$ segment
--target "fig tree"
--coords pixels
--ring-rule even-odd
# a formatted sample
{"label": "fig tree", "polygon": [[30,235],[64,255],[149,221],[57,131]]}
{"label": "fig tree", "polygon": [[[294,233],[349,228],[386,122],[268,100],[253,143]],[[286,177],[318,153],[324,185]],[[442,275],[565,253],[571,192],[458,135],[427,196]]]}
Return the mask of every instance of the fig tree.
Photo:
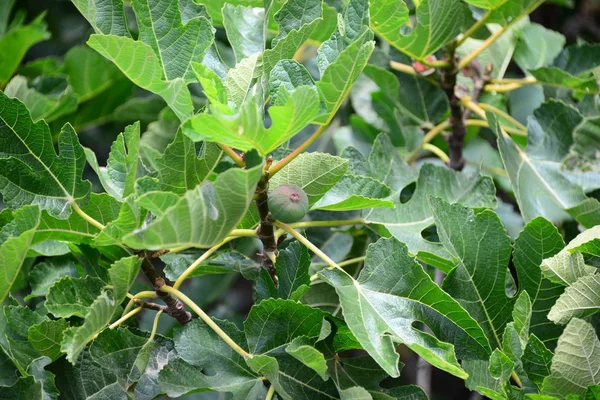
{"label": "fig tree", "polygon": [[282,185],[277,187],[269,194],[268,201],[269,210],[274,218],[279,221],[286,223],[296,222],[302,218],[308,211],[308,199],[306,193],[297,185],[289,184],[291,185]]}

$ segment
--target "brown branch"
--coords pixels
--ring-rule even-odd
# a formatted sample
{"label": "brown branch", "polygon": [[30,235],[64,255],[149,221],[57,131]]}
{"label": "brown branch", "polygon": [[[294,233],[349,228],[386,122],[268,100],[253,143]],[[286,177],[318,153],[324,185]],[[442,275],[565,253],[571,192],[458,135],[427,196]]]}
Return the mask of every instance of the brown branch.
{"label": "brown branch", "polygon": [[181,301],[170,294],[160,290],[166,283],[164,278],[160,276],[147,256],[145,252],[138,253],[138,255],[143,260],[142,265],[142,269],[147,278],[149,279],[152,286],[159,298],[166,304],[164,312],[174,318],[182,324],[185,324],[191,320],[191,315],[185,308]]}
{"label": "brown branch", "polygon": [[466,128],[462,105],[459,98],[456,94],[457,75],[459,71],[458,63],[455,54],[455,46],[452,44],[448,46],[449,62],[448,67],[440,69],[440,85],[445,92],[450,105],[450,115],[449,119],[452,131],[447,140],[449,147],[449,167],[458,171],[462,170],[465,164],[465,160],[463,157],[463,152],[464,138],[466,134]]}
{"label": "brown branch", "polygon": [[261,241],[263,245],[263,251],[261,255],[261,264],[269,273],[274,283],[277,284],[277,279],[275,270],[274,261],[277,251],[277,242],[275,238],[274,220],[269,210],[268,201],[269,180],[270,176],[269,169],[272,159],[269,158],[265,167],[264,174],[257,186],[255,194],[255,200],[258,210],[260,218],[260,223],[257,232],[257,236]]}

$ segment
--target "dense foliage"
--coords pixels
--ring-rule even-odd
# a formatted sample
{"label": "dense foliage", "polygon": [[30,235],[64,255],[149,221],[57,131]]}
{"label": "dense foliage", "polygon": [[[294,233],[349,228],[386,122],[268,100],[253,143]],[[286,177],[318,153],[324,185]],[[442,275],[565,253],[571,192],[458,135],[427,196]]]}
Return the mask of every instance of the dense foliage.
{"label": "dense foliage", "polygon": [[[600,45],[582,41],[567,45],[564,36],[530,21],[529,16],[544,0],[228,0],[71,0],[93,31],[85,44],[70,48],[63,57],[42,57],[22,62],[30,47],[51,37],[43,18],[12,11],[14,0],[0,0],[0,325],[0,399],[151,399],[162,396],[208,399],[217,391],[237,399],[426,399],[431,384],[413,385],[399,377],[409,355],[464,382],[465,387],[490,399],[600,399],[600,281]],[[79,133],[110,123],[124,128],[113,140],[108,157],[81,144]],[[233,304],[241,297],[253,303],[246,313]]]}

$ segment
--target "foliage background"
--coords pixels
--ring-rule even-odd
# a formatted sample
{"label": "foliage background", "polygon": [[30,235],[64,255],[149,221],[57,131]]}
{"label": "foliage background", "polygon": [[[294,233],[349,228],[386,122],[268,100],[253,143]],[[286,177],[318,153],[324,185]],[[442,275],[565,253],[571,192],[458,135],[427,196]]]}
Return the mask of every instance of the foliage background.
{"label": "foliage background", "polygon": [[[17,0],[13,12],[24,12],[28,21],[43,13],[51,35],[50,39],[34,45],[28,52],[22,64],[50,56],[62,57],[74,46],[83,46],[92,32],[89,24],[69,0]],[[193,300],[206,311],[215,317],[241,323],[252,305],[253,292],[252,281],[239,278],[238,274],[226,275],[209,275],[186,282],[186,293],[192,294]],[[591,43],[600,42],[600,0],[577,0],[571,3],[567,0],[556,0],[554,4],[545,4],[531,15],[531,20],[565,35],[568,43],[574,43],[581,39]],[[80,124],[74,123],[82,145],[94,149],[100,165],[105,165],[111,144],[119,132],[133,121],[119,105],[124,105],[130,96],[145,97],[151,94],[126,82],[121,97],[108,104],[105,110],[92,118],[81,117]],[[438,369],[433,369],[432,399],[455,399],[478,398],[478,394],[468,391],[461,380]],[[141,131],[165,129],[158,121],[160,112],[166,105],[154,96],[156,100],[148,105],[143,114]],[[401,353],[401,359],[405,364],[400,381],[407,384],[416,382],[418,368],[416,356],[407,349]],[[311,148],[335,153],[339,148],[330,136],[326,136]],[[142,313],[137,316],[140,328],[150,331],[154,313]],[[158,333],[167,333],[178,323],[170,318],[161,318]],[[341,129],[353,113],[352,103],[348,102],[340,111]],[[185,399],[218,399],[223,394],[189,394]],[[96,176],[87,165],[84,178],[92,180],[95,190],[101,190]],[[576,226],[574,222],[563,227],[567,242],[576,232]],[[522,98],[523,103],[533,100],[531,94],[525,89],[511,94]],[[227,40],[223,30],[219,29],[215,38],[225,46]],[[50,129],[55,133],[65,120],[59,119]],[[294,140],[301,142],[309,133],[298,135]],[[507,72],[507,77],[516,76],[518,68]],[[256,246],[252,239],[248,239],[247,247]]]}

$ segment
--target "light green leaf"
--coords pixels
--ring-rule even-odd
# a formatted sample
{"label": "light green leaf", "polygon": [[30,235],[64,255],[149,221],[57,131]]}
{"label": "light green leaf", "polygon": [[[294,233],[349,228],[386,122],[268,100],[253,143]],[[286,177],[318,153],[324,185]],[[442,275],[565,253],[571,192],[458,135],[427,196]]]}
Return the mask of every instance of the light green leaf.
{"label": "light green leaf", "polygon": [[142,263],[142,259],[137,256],[129,256],[131,257],[122,258],[113,264],[108,271],[112,288],[111,289],[113,293],[113,297],[116,303],[119,304],[126,298],[129,289],[135,280],[139,272],[140,267]]}
{"label": "light green leaf", "polygon": [[21,271],[26,259],[29,249],[32,244],[36,228],[39,224],[40,214],[39,208],[35,206],[26,206],[15,212],[14,218],[14,222],[17,228],[12,232],[11,237],[4,238],[0,245],[0,304],[5,300]]}
{"label": "light green leaf", "polygon": [[[345,100],[352,86],[366,65],[371,54],[374,48],[373,33],[369,30],[365,28],[359,36],[346,47],[341,50],[327,46],[327,42],[322,45],[319,49],[319,57],[327,58],[328,62],[322,73],[321,78],[316,84],[322,102],[326,110],[326,114],[319,116],[316,120],[317,123],[326,124],[330,122],[341,105]],[[321,62],[319,66],[322,70]]]}
{"label": "light green leaf", "polygon": [[71,203],[78,201],[84,202],[89,195],[90,183],[81,179],[83,169],[85,165],[83,149],[79,143],[77,135],[73,128],[68,124],[63,127],[58,139],[59,155],[55,152],[52,138],[47,124],[43,121],[34,123],[30,117],[26,108],[19,100],[10,99],[0,92],[0,131],[4,133],[0,136],[0,191],[7,206],[17,208],[26,204],[37,204],[54,216],[65,218],[69,216],[71,211]]}
{"label": "light green leaf", "polygon": [[588,386],[600,384],[600,342],[592,326],[588,323],[580,319],[574,318],[569,323],[560,338],[552,361],[551,374],[543,381],[543,394],[557,395],[562,398],[568,395],[584,395]]}
{"label": "light green leaf", "polygon": [[564,248],[564,242],[557,228],[549,221],[541,217],[537,217],[530,221],[515,240],[513,254],[513,260],[517,274],[520,292],[526,291],[532,300],[532,311],[530,332],[535,334],[549,348],[554,349],[556,341],[562,332],[562,327],[555,324],[548,320],[547,315],[553,305],[564,290],[564,286],[552,282],[543,278],[542,271],[540,267],[544,259],[554,256]]}
{"label": "light green leaf", "polygon": [[[225,85],[227,89],[228,97],[228,103],[232,105],[232,110],[240,110],[250,94],[253,87],[256,82],[256,78],[260,77],[261,73],[260,57],[261,53],[257,53],[238,62],[234,68],[228,70],[225,80]],[[225,110],[224,113],[227,114],[231,113],[231,110]],[[259,93],[254,96],[262,98]],[[218,111],[223,107],[216,107]],[[259,103],[264,100],[258,100]]]}
{"label": "light green leaf", "polygon": [[422,59],[436,51],[459,34],[465,13],[464,5],[458,0],[422,0],[416,10],[416,25],[409,34],[403,34],[401,28],[409,22],[408,9],[403,0],[387,0],[383,1],[370,1],[371,27],[374,31],[385,39],[393,46],[413,58]]}
{"label": "light green leaf", "polygon": [[191,19],[182,25],[177,0],[134,0],[132,4],[139,29],[139,40],[151,47],[158,58],[162,74],[168,82],[181,78],[187,83],[194,81],[194,74],[191,67],[191,62],[202,62],[205,53],[214,40],[214,30],[207,18],[200,16]]}
{"label": "light green leaf", "polygon": [[297,300],[304,294],[310,284],[309,268],[311,261],[310,256],[307,249],[298,242],[292,242],[289,246],[278,252],[275,267],[278,280],[278,284],[275,289],[272,279],[266,271],[262,271],[257,283],[256,290],[258,296],[263,299],[273,298],[277,298]]}
{"label": "light green leaf", "polygon": [[559,298],[548,314],[548,319],[558,324],[565,324],[572,318],[582,318],[600,311],[600,274],[590,274],[592,275],[583,276],[566,288],[565,291]]}
{"label": "light green leaf", "polygon": [[246,212],[252,200],[256,186],[262,175],[262,166],[258,166],[249,170],[231,169],[219,175],[215,182],[208,182],[189,191],[173,206],[147,226],[124,237],[124,243],[134,248],[142,248],[151,250],[168,249],[176,247],[209,247],[221,241],[239,222]]}
{"label": "light green leaf", "polygon": [[551,258],[544,259],[541,265],[541,269],[545,277],[555,283],[566,286],[573,284],[580,278],[591,274],[595,272],[595,268],[585,265],[584,259],[581,253],[571,253],[566,250],[563,250]]}
{"label": "light green leaf", "polygon": [[[454,263],[450,254],[440,243],[435,243],[423,238],[422,233],[425,229],[433,225],[434,219],[431,211],[427,204],[428,195],[439,197],[450,202],[457,202],[472,207],[494,207],[496,203],[494,186],[491,178],[479,174],[470,176],[443,167],[425,163],[419,172],[419,175],[413,195],[408,201],[402,202],[399,195],[394,197],[395,209],[374,209],[365,217],[366,221],[383,225],[397,239],[407,244],[409,251],[421,259],[426,259],[428,263],[449,272]],[[403,187],[391,187],[400,193]]]}
{"label": "light green leaf", "polygon": [[157,94],[163,98],[180,120],[184,120],[193,114],[193,106],[190,94],[182,77],[170,80],[166,79],[158,56],[149,45],[139,41],[135,41],[130,38],[111,35],[92,35],[87,43],[91,47],[110,60],[135,84],[142,88]]}
{"label": "light green leaf", "polygon": [[488,23],[496,23],[505,26],[510,24],[521,16],[527,15],[534,11],[538,6],[542,4],[544,0],[508,0],[498,8],[495,9],[487,20]]}
{"label": "light green leaf", "polygon": [[550,375],[551,371],[550,371],[553,354],[550,350],[548,350],[542,341],[532,334],[529,339],[521,359],[523,364],[524,369],[529,379],[540,388],[541,388],[544,378]]}
{"label": "light green leaf", "polygon": [[311,0],[307,1],[301,0],[292,0],[286,2],[279,11],[275,14],[274,18],[279,27],[279,35],[274,39],[274,43],[287,36],[292,31],[301,29],[305,26],[320,18],[322,14],[322,2],[319,0]]}
{"label": "light green leaf", "polygon": [[[322,270],[319,275],[335,288],[339,296],[346,322],[360,343],[389,375],[398,376],[398,355],[395,350],[394,342],[403,343],[436,367],[463,378],[468,377],[456,360],[455,354],[462,359],[483,357],[491,352],[488,341],[480,327],[458,303],[438,287],[409,254],[406,246],[394,239],[382,239],[368,247],[365,265],[357,281],[340,269]],[[431,330],[435,336],[422,332],[411,325],[416,320],[424,322]],[[401,316],[397,313],[402,310]]]}
{"label": "light green leaf", "polygon": [[575,206],[584,201],[586,197],[581,187],[571,181],[561,169],[561,162],[568,152],[572,141],[570,134],[583,119],[577,110],[563,103],[555,101],[545,103],[535,111],[529,122],[528,135],[528,148],[523,152],[511,138],[503,135],[500,131],[496,117],[488,113],[487,117],[498,138],[498,148],[509,177],[524,220],[528,221],[538,216],[542,216],[554,222],[562,221],[568,218],[568,214],[564,210]]}
{"label": "light green leaf", "polygon": [[521,68],[525,70],[533,70],[551,65],[554,60],[560,53],[566,41],[565,37],[561,33],[544,28],[542,25],[531,23],[521,29],[519,38],[514,51],[514,59]]}
{"label": "light green leaf", "polygon": [[274,67],[270,73],[269,82],[269,90],[271,97],[272,104],[276,105],[285,103],[285,97],[278,95],[280,88],[285,88],[281,93],[286,96],[289,94],[294,92],[296,88],[303,86],[308,86],[315,87],[314,80],[308,71],[304,66],[293,60],[280,60]]}
{"label": "light green leaf", "polygon": [[309,205],[313,205],[320,199],[337,183],[342,179],[348,168],[348,161],[339,157],[324,153],[302,153],[283,168],[274,176],[270,180],[269,187],[271,191],[281,185],[293,184],[302,188],[307,195],[309,201]]}
{"label": "light green leaf", "polygon": [[429,197],[429,201],[441,243],[457,262],[456,266],[444,280],[442,287],[459,302],[482,327],[493,348],[502,346],[500,338],[511,316],[511,311],[514,299],[507,296],[505,288],[511,249],[511,242],[497,215],[491,210],[474,211],[457,204],[452,205],[438,198]]}
{"label": "light green leaf", "polygon": [[85,316],[85,320],[82,326],[75,327],[71,327],[64,332],[64,338],[61,344],[61,351],[66,353],[66,358],[74,365],[87,344],[94,339],[95,335],[99,333],[111,320],[117,305],[107,292],[102,292],[90,306],[88,312]]}
{"label": "light green leaf", "polygon": [[70,49],[65,56],[64,64],[61,69],[68,75],[70,84],[74,93],[77,97],[80,103],[87,101],[97,96],[114,85],[124,78],[121,72],[110,62],[92,49],[82,46],[77,46]]}
{"label": "light green leaf", "polygon": [[192,63],[192,67],[197,79],[202,86],[204,94],[213,106],[217,106],[219,111],[224,112],[228,110],[227,103],[228,105],[228,95],[227,90],[218,74],[205,65],[198,63]]}
{"label": "light green leaf", "polygon": [[572,253],[577,251],[594,255],[600,256],[600,226],[595,226],[591,228],[586,230],[578,235],[566,246],[566,250]]}
{"label": "light green leaf", "polygon": [[543,67],[530,71],[531,75],[542,84],[554,87],[567,89],[587,94],[590,93],[599,93],[600,89],[593,74],[584,74],[580,76],[574,76],[556,67]]}
{"label": "light green leaf", "polygon": [[303,337],[296,337],[284,350],[298,360],[318,373],[323,380],[328,380],[327,365],[324,355],[309,343],[309,341]]}
{"label": "light green leaf", "polygon": [[269,112],[272,123],[271,127],[265,129],[262,107],[259,107],[259,96],[253,96],[250,101],[246,102],[238,113],[232,116],[220,113],[216,108],[212,108],[212,114],[204,113],[194,116],[183,125],[183,132],[195,141],[216,141],[244,151],[255,149],[264,155],[269,153],[288,140],[311,122],[317,115],[319,111],[317,92],[312,87],[300,87],[290,94],[285,104],[270,107]]}
{"label": "light green leaf", "polygon": [[[54,217],[44,210],[41,214],[40,224],[36,230],[34,242],[37,243],[49,240],[57,240],[76,243],[91,243],[100,232],[100,230],[81,217],[78,213],[73,213],[66,219],[61,219]],[[86,205],[80,207],[84,212],[99,222],[105,225],[118,218],[120,209],[123,207],[116,199],[105,193],[98,194],[92,193],[89,201]]]}
{"label": "light green leaf", "polygon": [[217,164],[221,157],[222,152],[216,144],[208,143],[195,143],[180,131],[178,131],[174,139],[167,147],[162,155],[154,160],[154,166],[157,174],[155,179],[158,190],[172,192],[180,195],[194,188],[206,180]]}
{"label": "light green leaf", "polygon": [[464,0],[468,3],[480,8],[487,9],[496,9],[503,4],[507,2],[507,0]]}
{"label": "light green leaf", "polygon": [[107,167],[99,167],[95,154],[91,149],[86,149],[86,157],[88,162],[97,174],[106,192],[120,201],[127,197],[134,192],[134,184],[138,177],[139,157],[140,123],[137,122],[132,125],[127,126],[123,133],[119,134],[113,143],[111,149],[107,163]]}
{"label": "light green leaf", "polygon": [[[102,331],[111,320],[115,312],[126,297],[130,287],[137,276],[142,261],[137,255],[117,260],[110,268],[109,273],[112,293],[112,297],[108,292],[102,292],[89,307],[86,311],[85,318],[83,325],[67,329],[64,333],[64,337],[61,343],[61,351],[67,354],[66,358],[74,365],[87,344],[95,338],[98,333]],[[49,294],[47,304],[50,298]]]}
{"label": "light green leaf", "polygon": [[108,369],[104,368],[92,359],[89,352],[85,351],[79,357],[77,361],[77,365],[73,365],[64,358],[59,359],[54,367],[61,372],[56,376],[56,384],[62,395],[69,400],[83,399],[88,400],[104,399],[117,400],[129,400],[126,391],[119,383],[116,374]]}
{"label": "light green leaf", "polygon": [[30,112],[32,120],[36,121],[43,119],[50,122],[61,116],[69,114],[77,109],[77,100],[68,86],[67,80],[60,76],[52,77],[39,77],[30,84],[24,76],[17,75],[9,82],[4,91],[7,96],[19,99],[26,105]]}
{"label": "light green leaf", "polygon": [[32,326],[28,330],[28,340],[34,348],[44,356],[49,357],[53,361],[59,358],[62,354],[60,348],[60,344],[63,338],[63,332],[69,325],[65,319],[59,319],[57,320],[47,320]]}
{"label": "light green leaf", "polygon": [[232,48],[238,62],[245,58],[252,56],[263,51],[265,47],[265,43],[264,30],[259,28],[263,26],[265,17],[265,9],[228,4],[223,7],[223,24],[225,28],[229,42]]}
{"label": "light green leaf", "polygon": [[49,287],[53,285],[55,281],[68,276],[73,277],[77,277],[77,271],[76,266],[73,260],[69,258],[53,257],[37,264],[33,268],[29,273],[28,277],[31,288],[31,293],[25,297],[25,301],[31,298],[47,295]]}
{"label": "light green leaf", "polygon": [[388,186],[372,178],[364,176],[357,176],[347,174],[317,202],[310,208],[323,210],[338,211],[361,210],[361,209],[382,207],[389,208],[394,208],[395,206],[393,201],[389,199],[392,192]]}
{"label": "light green leaf", "polygon": [[86,0],[71,0],[80,12],[88,21],[97,33],[120,35],[121,36],[130,36],[128,31],[124,13],[122,0],[96,0],[92,1]]}
{"label": "light green leaf", "polygon": [[21,61],[30,47],[39,42],[49,39],[50,35],[46,29],[46,25],[43,20],[44,13],[36,18],[29,24],[16,27],[10,30],[0,38],[0,87],[4,87],[18,67]]}
{"label": "light green leaf", "polygon": [[91,306],[102,291],[106,284],[101,280],[95,277],[89,276],[78,278],[66,277],[57,281],[49,288],[46,302],[45,303],[46,309],[56,317],[60,317],[67,318],[73,316],[85,317],[89,311]]}

